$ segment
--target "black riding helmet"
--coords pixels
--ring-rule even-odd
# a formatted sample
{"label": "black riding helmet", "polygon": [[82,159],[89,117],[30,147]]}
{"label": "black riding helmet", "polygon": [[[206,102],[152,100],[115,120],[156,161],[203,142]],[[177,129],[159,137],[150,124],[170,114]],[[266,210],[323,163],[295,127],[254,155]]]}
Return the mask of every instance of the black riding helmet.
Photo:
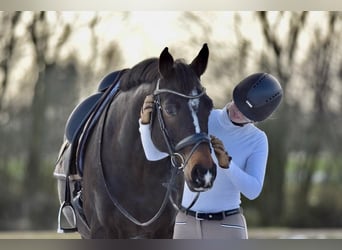
{"label": "black riding helmet", "polygon": [[234,88],[233,93],[233,99],[240,112],[249,119],[257,122],[265,120],[269,116],[274,112],[279,105],[281,101],[283,95],[283,91],[281,86],[277,79],[273,76],[267,73],[256,73],[249,76],[244,79]]}

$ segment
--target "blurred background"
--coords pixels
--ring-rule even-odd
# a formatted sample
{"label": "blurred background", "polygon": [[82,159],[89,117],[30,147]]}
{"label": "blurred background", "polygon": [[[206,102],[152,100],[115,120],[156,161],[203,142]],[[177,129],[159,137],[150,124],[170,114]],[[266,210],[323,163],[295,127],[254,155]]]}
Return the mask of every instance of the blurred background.
{"label": "blurred background", "polygon": [[341,154],[342,130],[340,124],[342,120],[342,12],[288,12],[176,11],[82,12],[0,12],[0,230],[56,230],[59,205],[53,171],[63,136],[65,123],[74,107],[87,96],[95,92],[102,77],[115,70],[132,66],[149,57],[157,57],[166,46],[175,58],[184,58],[189,62],[196,56],[204,42],[208,43],[210,51],[209,65],[201,80],[217,108],[223,107],[231,98],[231,92],[236,83],[249,74],[261,71],[268,72],[276,76],[283,86],[285,97],[279,109],[270,119],[257,125],[266,131],[269,139],[270,151],[264,187],[260,197],[252,202],[243,198],[243,208],[250,228],[342,228],[342,158]]}

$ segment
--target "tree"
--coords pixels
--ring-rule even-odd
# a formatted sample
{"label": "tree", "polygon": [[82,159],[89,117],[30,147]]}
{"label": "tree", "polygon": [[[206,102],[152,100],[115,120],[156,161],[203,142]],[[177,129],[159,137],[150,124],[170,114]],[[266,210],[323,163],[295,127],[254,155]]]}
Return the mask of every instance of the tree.
{"label": "tree", "polygon": [[4,13],[0,16],[2,25],[0,36],[0,40],[4,42],[1,48],[0,59],[0,69],[2,76],[0,83],[0,111],[1,113],[4,96],[7,88],[9,75],[9,70],[14,47],[15,47],[15,39],[14,30],[17,24],[21,14],[21,12],[15,12],[11,13]]}
{"label": "tree", "polygon": [[[285,169],[288,157],[288,140],[293,123],[291,123],[290,118],[291,103],[284,97],[283,100],[276,114],[276,118],[264,122],[261,126],[268,134],[270,148],[269,153],[268,164],[263,191],[259,200],[257,200],[257,205],[259,212],[261,225],[282,225],[283,216],[285,205]],[[306,23],[308,12],[302,12],[298,13],[290,12],[278,12],[271,22],[271,13],[262,11],[256,13],[261,25],[264,38],[266,42],[266,47],[260,59],[260,70],[274,74],[279,80],[283,88],[285,97],[287,93],[289,83],[292,77],[296,72],[296,55],[298,52],[299,37]],[[282,32],[278,32],[283,21],[287,21],[287,30],[282,29]]]}
{"label": "tree", "polygon": [[[304,126],[302,131],[306,131],[306,139],[299,142],[297,140],[298,150],[304,153],[301,161],[297,162],[295,173],[296,182],[290,214],[290,221],[291,225],[302,226],[311,226],[322,223],[321,218],[316,219],[312,212],[313,205],[310,201],[310,194],[312,194],[315,182],[314,177],[318,171],[325,172],[331,163],[324,155],[338,159],[338,154],[334,155],[334,148],[339,147],[338,138],[339,133],[336,133],[339,129],[334,122],[339,115],[335,110],[330,100],[337,99],[338,88],[337,81],[340,67],[336,67],[341,57],[336,52],[341,50],[341,31],[339,27],[341,23],[341,15],[337,12],[328,12],[326,15],[326,26],[318,27],[314,29],[314,35],[309,46],[309,54],[303,64],[302,79],[304,79],[307,87],[307,91],[312,93],[312,101],[313,105],[307,113],[301,116],[306,117]],[[326,219],[321,226],[335,223]],[[329,208],[328,214],[334,214],[333,209]],[[323,189],[330,184],[326,183],[320,187]],[[334,129],[330,128],[334,125]],[[332,201],[324,201],[330,203]],[[325,206],[320,209],[325,209]]]}

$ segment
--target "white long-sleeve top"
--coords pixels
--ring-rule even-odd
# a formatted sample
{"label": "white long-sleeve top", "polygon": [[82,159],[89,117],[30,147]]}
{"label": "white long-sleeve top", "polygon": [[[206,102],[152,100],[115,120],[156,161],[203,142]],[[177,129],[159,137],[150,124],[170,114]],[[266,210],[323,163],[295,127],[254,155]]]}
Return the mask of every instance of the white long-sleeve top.
{"label": "white long-sleeve top", "polygon": [[[198,199],[190,210],[201,212],[218,212],[238,208],[241,203],[241,193],[249,199],[254,199],[258,197],[262,190],[264,179],[268,154],[268,142],[266,134],[261,130],[252,124],[248,124],[243,126],[237,126],[232,123],[228,116],[226,106],[222,109],[215,109],[211,111],[209,118],[208,126],[209,134],[214,135],[222,141],[228,154],[233,158],[228,169],[217,167],[217,176],[211,189],[201,193]],[[141,139],[147,159],[152,161],[159,160],[168,156],[168,154],[157,149],[152,142],[150,128],[149,124],[145,125],[140,123],[140,127]],[[187,207],[191,204],[197,193],[190,191],[186,184],[184,186],[182,206]],[[212,156],[218,167],[217,159],[214,152],[212,149]]]}

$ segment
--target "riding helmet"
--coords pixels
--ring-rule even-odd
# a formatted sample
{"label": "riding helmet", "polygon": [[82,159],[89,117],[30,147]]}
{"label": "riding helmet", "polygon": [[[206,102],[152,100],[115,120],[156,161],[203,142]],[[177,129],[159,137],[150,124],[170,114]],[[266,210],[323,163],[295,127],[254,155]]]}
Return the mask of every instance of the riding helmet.
{"label": "riding helmet", "polygon": [[263,121],[274,112],[279,105],[282,99],[283,93],[282,87],[277,79],[273,76],[267,73],[256,73],[251,75],[250,75],[244,79],[234,88],[233,93],[233,100],[236,105],[241,113],[249,119],[256,122]]}

